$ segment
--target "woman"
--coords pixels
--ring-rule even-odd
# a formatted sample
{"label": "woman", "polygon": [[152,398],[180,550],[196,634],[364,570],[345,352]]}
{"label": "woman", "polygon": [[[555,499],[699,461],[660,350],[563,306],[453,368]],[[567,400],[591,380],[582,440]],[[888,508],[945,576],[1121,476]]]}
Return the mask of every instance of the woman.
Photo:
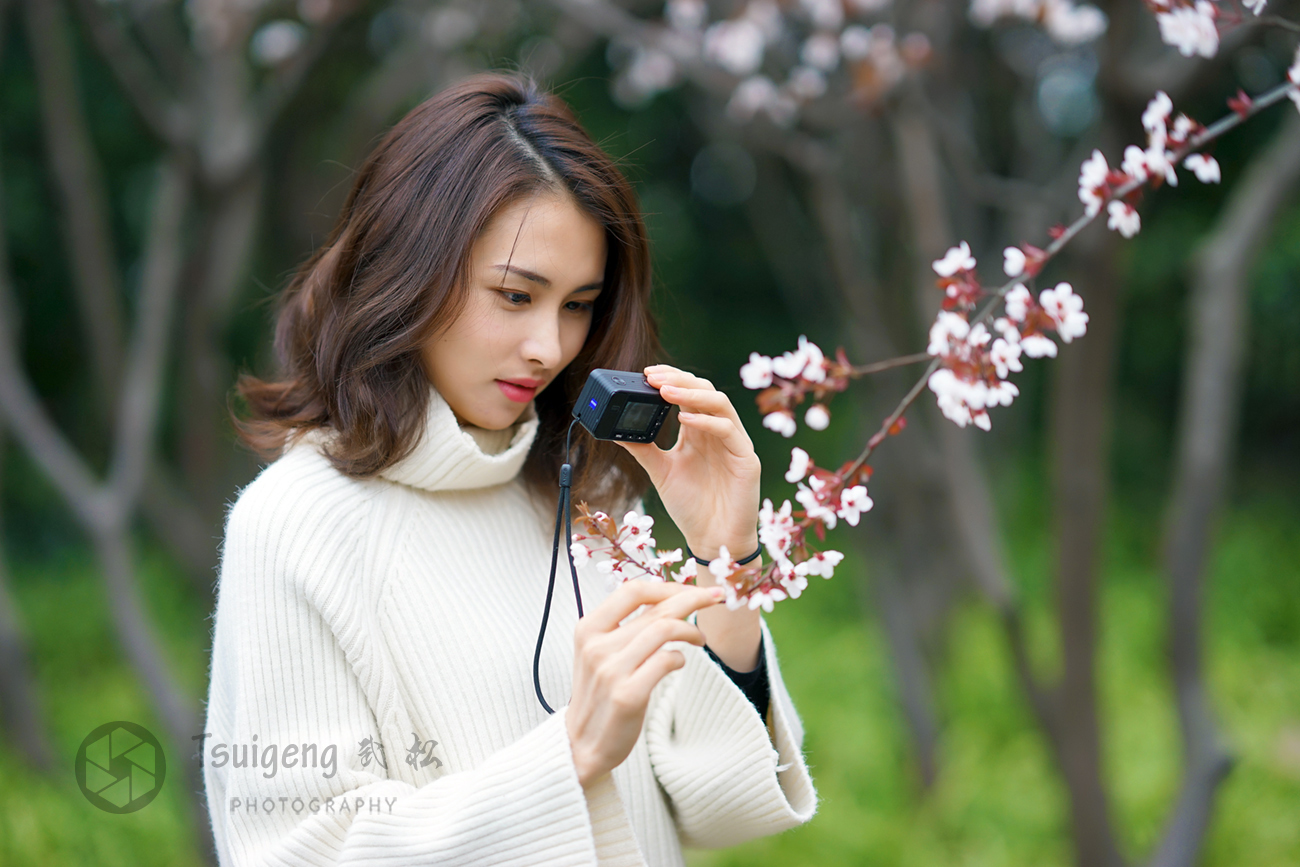
{"label": "woman", "polygon": [[675,447],[596,441],[578,426],[572,443],[573,498],[619,516],[627,506],[644,515],[642,495],[651,482],[698,558],[755,551],[760,464],[732,405],[707,380],[651,361],[660,349],[648,306],[651,281],[647,239],[630,185],[561,101],[522,77],[491,73],[472,77],[419,105],[390,131],[363,165],[327,243],[299,270],[282,298],[275,340],[284,376],[270,383],[243,376],[238,386],[252,417],[236,422],[245,441],[272,461],[241,493],[228,513],[215,622],[208,719],[201,751],[215,837],[222,864],[683,864],[681,846],[721,847],[784,830],[811,819],[817,797],[801,752],[803,734],[759,610],[727,610],[716,587],[632,580],[612,590],[589,562],[579,572],[585,617],[562,592],[552,608],[539,668],[540,689],[561,708],[551,715],[536,701],[532,664],[552,549],[553,516],[571,406],[592,368],[642,371],[683,413]]}

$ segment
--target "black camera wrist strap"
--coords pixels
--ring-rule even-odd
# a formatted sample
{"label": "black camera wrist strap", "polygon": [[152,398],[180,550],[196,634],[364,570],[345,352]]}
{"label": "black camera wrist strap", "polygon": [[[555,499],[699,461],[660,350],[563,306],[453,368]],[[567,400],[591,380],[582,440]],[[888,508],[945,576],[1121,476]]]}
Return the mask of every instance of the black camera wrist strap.
{"label": "black camera wrist strap", "polygon": [[572,522],[570,505],[572,468],[569,462],[570,443],[573,426],[579,422],[575,417],[566,432],[565,460],[561,467],[559,480],[560,492],[558,497],[552,556],[546,599],[534,658],[533,671],[536,694],[542,705],[550,715],[556,711],[548,704],[543,696],[540,684],[540,657],[554,591],[557,565],[561,542],[560,535],[562,522],[565,530],[564,549],[571,573],[579,618],[584,616],[582,601],[577,574],[570,547],[572,536]]}

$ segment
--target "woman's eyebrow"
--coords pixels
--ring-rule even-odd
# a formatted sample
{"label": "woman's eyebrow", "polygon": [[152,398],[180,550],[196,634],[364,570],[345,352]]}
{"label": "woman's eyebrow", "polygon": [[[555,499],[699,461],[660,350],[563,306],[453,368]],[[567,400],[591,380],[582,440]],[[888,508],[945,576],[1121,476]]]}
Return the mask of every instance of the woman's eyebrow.
{"label": "woman's eyebrow", "polygon": [[[543,287],[548,288],[552,285],[550,279],[520,266],[499,264],[492,267],[496,270],[503,272],[511,272]],[[578,292],[595,289],[601,289],[603,285],[603,280],[580,287],[573,291]]]}

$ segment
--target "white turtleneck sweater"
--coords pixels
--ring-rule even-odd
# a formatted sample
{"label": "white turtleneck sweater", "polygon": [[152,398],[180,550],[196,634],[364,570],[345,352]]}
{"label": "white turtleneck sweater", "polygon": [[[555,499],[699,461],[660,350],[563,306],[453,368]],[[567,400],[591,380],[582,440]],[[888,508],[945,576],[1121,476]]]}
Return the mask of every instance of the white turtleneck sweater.
{"label": "white turtleneck sweater", "polygon": [[[562,551],[540,667],[541,689],[556,713],[548,714],[535,697],[532,666],[550,567],[554,521],[528,496],[519,473],[539,425],[533,404],[503,432],[460,426],[446,401],[431,387],[426,426],[415,452],[369,481],[338,473],[318,449],[333,432],[311,431],[243,488],[227,516],[216,611],[203,765],[215,840],[221,865],[684,865],[681,847],[722,848],[791,828],[811,819],[818,799],[802,753],[803,728],[782,678],[770,630],[761,624],[771,698],[767,721],[704,649],[680,640],[666,644],[685,653],[686,665],[664,676],[651,695],[641,734],[626,761],[585,789],[580,786],[565,725],[577,612]],[[612,590],[590,562],[578,570],[585,611],[593,610]]]}

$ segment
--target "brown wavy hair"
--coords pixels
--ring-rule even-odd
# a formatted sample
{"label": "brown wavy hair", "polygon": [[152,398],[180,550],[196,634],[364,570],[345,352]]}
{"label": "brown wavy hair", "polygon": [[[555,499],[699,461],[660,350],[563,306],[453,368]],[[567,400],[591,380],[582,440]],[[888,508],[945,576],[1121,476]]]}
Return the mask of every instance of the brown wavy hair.
{"label": "brown wavy hair", "polygon": [[[467,300],[471,247],[495,214],[518,200],[544,191],[565,194],[606,229],[605,290],[596,299],[590,332],[580,353],[535,400],[540,426],[521,473],[529,489],[554,505],[572,406],[592,368],[640,371],[663,353],[649,305],[652,277],[648,238],[633,189],[610,157],[591,139],[564,101],[521,73],[487,72],[467,77],[418,105],[389,130],[360,168],[328,240],[297,269],[277,303],[274,347],[281,375],[269,381],[241,373],[234,389],[251,410],[247,421],[230,411],[240,441],[267,461],[278,458],[289,438],[326,425],[338,432],[328,459],[342,474],[367,479],[409,454],[422,433],[430,385],[419,358],[427,338],[455,320]],[[572,432],[573,498],[620,511],[644,494],[650,482],[641,466],[618,445],[593,438],[580,424]]]}

